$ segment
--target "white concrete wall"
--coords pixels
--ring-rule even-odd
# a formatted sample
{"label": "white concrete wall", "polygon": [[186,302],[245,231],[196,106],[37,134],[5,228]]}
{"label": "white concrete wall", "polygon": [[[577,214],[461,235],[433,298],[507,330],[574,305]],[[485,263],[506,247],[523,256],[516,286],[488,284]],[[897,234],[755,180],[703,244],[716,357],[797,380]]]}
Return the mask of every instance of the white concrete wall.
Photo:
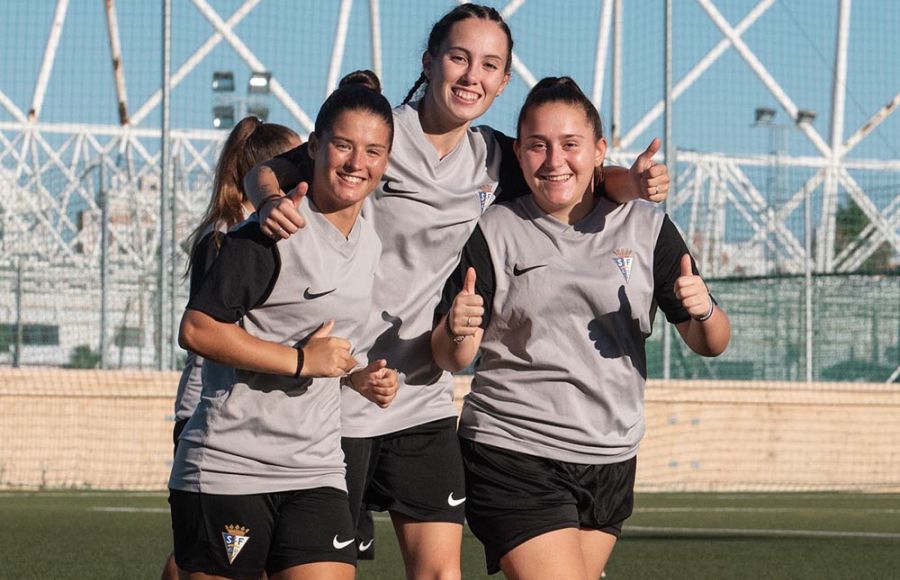
{"label": "white concrete wall", "polygon": [[[823,490],[900,491],[900,385],[845,383],[780,383],[685,381],[649,381],[646,392],[647,432],[639,454],[637,486],[640,491],[712,491]],[[171,462],[172,404],[178,373],[41,369],[0,369],[0,489],[70,488],[164,490]],[[456,402],[467,392],[470,377],[457,377]]]}

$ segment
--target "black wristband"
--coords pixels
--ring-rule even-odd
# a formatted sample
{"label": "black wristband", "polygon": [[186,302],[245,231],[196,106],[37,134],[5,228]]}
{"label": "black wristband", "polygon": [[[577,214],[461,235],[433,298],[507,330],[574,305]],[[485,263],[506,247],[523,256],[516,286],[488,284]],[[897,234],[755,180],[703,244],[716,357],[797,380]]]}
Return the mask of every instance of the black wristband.
{"label": "black wristband", "polygon": [[297,352],[297,360],[296,369],[294,374],[294,378],[300,378],[304,363],[304,354],[303,349],[301,345],[298,344],[293,347]]}

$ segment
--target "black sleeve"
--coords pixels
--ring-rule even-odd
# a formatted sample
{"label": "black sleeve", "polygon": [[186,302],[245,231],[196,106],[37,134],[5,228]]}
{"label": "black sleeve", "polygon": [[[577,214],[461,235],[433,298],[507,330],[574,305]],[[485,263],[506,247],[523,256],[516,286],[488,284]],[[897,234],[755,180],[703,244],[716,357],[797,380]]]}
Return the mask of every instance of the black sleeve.
{"label": "black sleeve", "polygon": [[496,202],[509,201],[526,194],[531,193],[526,183],[513,147],[514,139],[496,130],[495,137],[500,147],[502,156],[500,166],[498,193]]}
{"label": "black sleeve", "polygon": [[209,232],[198,241],[191,255],[191,266],[189,286],[189,298],[193,297],[199,288],[207,272],[213,263],[218,251],[217,237],[220,241],[224,234],[214,230]]}
{"label": "black sleeve", "polygon": [[276,175],[278,179],[280,188],[287,193],[301,182],[311,182],[313,170],[312,165],[312,161],[308,153],[308,143],[303,143],[297,147],[277,156],[276,159],[287,161],[294,165],[295,171],[291,172],[291,176],[280,175]]}
{"label": "black sleeve", "polygon": [[187,308],[205,313],[221,322],[233,323],[241,319],[246,313],[266,300],[271,292],[280,270],[280,260],[275,241],[261,233],[258,222],[251,222],[226,236],[217,257],[188,303]]}
{"label": "black sleeve", "polygon": [[485,313],[482,321],[481,328],[487,328],[491,318],[493,299],[496,286],[494,272],[489,248],[480,228],[477,224],[462,252],[461,258],[457,267],[450,275],[445,284],[441,300],[435,309],[434,326],[440,321],[441,317],[448,313],[456,296],[463,288],[466,272],[469,267],[475,268],[476,276],[476,293],[483,297]]}
{"label": "black sleeve", "polygon": [[[680,275],[680,264],[681,258],[685,253],[689,253],[683,238],[666,214],[654,250],[654,299],[670,323],[675,324],[689,320],[690,316],[682,306],[680,300],[674,295],[674,283]],[[696,264],[692,258],[693,274],[699,274]]]}

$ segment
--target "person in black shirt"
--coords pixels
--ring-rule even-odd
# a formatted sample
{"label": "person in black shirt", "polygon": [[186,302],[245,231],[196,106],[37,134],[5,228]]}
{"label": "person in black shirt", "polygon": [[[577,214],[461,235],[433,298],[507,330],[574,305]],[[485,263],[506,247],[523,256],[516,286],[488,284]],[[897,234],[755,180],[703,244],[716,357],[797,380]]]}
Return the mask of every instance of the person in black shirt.
{"label": "person in black shirt", "polygon": [[[189,278],[189,296],[193,295],[217,255],[227,231],[245,219],[254,211],[244,192],[243,179],[248,170],[258,163],[301,144],[301,138],[292,130],[284,126],[272,123],[265,123],[252,116],[243,119],[233,128],[223,146],[216,165],[213,180],[213,193],[203,217],[199,224],[188,238],[189,260],[185,275]],[[173,431],[173,441],[176,446],[180,434],[199,402],[202,387],[203,358],[189,351],[177,390],[175,405],[175,425]],[[169,555],[161,576],[161,580],[178,580],[178,573],[173,554]]]}

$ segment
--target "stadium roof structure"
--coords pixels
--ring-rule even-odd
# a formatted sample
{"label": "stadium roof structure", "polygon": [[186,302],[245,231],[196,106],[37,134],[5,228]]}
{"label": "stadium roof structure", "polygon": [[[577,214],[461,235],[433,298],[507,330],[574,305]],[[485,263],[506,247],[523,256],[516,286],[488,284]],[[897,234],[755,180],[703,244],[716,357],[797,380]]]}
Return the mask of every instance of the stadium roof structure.
{"label": "stadium roof structure", "polygon": [[[214,98],[208,82],[215,70],[267,73],[271,120],[310,131],[317,106],[349,68],[371,68],[382,77],[389,97],[400,97],[417,71],[420,44],[429,27],[448,7],[447,2],[231,0],[167,0],[161,3],[96,3],[92,13],[81,3],[58,0],[53,6],[7,7],[6,31],[3,51],[11,65],[0,79],[0,261],[7,267],[21,259],[37,270],[88,273],[104,280],[134,274],[158,287],[158,323],[169,329],[156,339],[173,345],[174,310],[184,295],[178,274],[186,257],[182,242],[206,204],[216,155],[225,134],[207,125]],[[608,120],[611,161],[627,165],[654,135],[669,127],[669,167],[678,184],[667,205],[710,276],[854,272],[886,243],[895,259],[900,253],[900,158],[896,144],[900,100],[896,72],[900,49],[891,37],[879,47],[887,67],[871,69],[861,47],[884,9],[900,17],[898,7],[842,0],[810,7],[787,2],[704,0],[679,4],[669,33],[691,47],[675,59],[666,93],[664,0],[652,16],[618,0],[570,3],[560,23],[550,22],[546,4],[530,0],[495,3],[518,37],[512,63],[514,83],[485,119],[495,124],[508,123],[529,87],[567,61]],[[858,206],[867,222],[850,240],[839,240],[837,218],[842,201]],[[798,83],[792,55],[812,46],[818,54],[801,61],[803,68],[828,51],[834,57],[805,83]],[[754,101],[776,112],[776,121],[755,124],[771,137],[761,149],[750,127]],[[830,28],[803,25],[803,15],[822,12]],[[882,74],[887,80],[865,78],[856,92],[854,63],[869,76]],[[716,135],[690,132],[714,124]],[[236,96],[231,103],[248,108],[248,99]],[[170,364],[175,350],[158,355]],[[666,101],[672,104],[672,118],[666,122]],[[863,147],[877,136],[878,146]]]}

